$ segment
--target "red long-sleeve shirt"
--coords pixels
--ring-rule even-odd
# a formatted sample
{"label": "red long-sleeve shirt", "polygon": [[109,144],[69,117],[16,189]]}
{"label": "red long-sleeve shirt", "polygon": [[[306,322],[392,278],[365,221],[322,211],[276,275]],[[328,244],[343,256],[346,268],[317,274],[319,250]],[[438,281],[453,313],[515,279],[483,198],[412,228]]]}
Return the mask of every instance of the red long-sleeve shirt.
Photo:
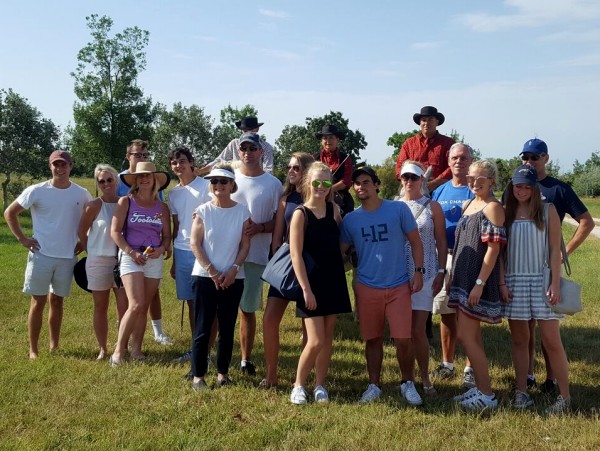
{"label": "red long-sleeve shirt", "polygon": [[451,138],[438,132],[431,138],[424,137],[422,133],[407,139],[402,146],[396,162],[396,178],[400,181],[400,171],[403,164],[407,160],[413,160],[422,163],[426,169],[431,165],[432,169],[430,180],[434,180],[440,178],[448,180],[452,178],[452,174],[448,164],[449,149],[456,142]]}

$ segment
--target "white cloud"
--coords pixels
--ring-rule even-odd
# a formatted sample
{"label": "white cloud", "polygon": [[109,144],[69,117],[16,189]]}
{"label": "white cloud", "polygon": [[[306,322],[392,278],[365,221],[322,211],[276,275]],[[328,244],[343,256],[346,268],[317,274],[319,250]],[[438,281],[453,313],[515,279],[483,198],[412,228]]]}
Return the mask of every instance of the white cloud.
{"label": "white cloud", "polygon": [[259,9],[259,14],[272,18],[281,19],[285,19],[289,17],[289,15],[287,12],[278,10],[264,9],[260,8],[262,9]]}
{"label": "white cloud", "polygon": [[300,57],[298,54],[291,52],[280,50],[264,48],[260,48],[259,51],[265,55],[284,60],[289,61],[294,61],[299,59]]}
{"label": "white cloud", "polygon": [[513,14],[492,14],[485,12],[470,13],[458,16],[458,20],[464,23],[476,32],[491,32],[516,28],[529,27],[538,27],[557,22],[564,23],[571,21],[582,21],[600,18],[600,2],[593,0],[504,0],[504,7],[517,11]]}
{"label": "white cloud", "polygon": [[441,47],[443,43],[440,41],[431,41],[429,42],[416,42],[410,45],[413,50],[422,50],[433,49]]}

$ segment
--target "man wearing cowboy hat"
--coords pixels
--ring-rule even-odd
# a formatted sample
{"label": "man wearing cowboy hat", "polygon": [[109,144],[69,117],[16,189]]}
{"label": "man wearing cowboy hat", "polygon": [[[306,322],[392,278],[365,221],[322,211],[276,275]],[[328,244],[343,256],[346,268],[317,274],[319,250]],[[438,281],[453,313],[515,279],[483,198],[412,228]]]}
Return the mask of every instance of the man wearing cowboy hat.
{"label": "man wearing cowboy hat", "polygon": [[[74,266],[77,260],[76,256],[83,250],[76,234],[85,205],[93,199],[87,190],[70,181],[70,173],[73,167],[73,159],[67,151],[56,150],[49,156],[49,165],[52,175],[50,180],[27,187],[6,210],[4,217],[11,232],[29,252],[23,290],[24,293],[31,295],[31,300],[28,318],[29,350],[29,359],[36,359],[39,353],[38,344],[43,318],[43,314],[46,303],[50,304],[48,317],[50,350],[58,349],[63,315],[63,300],[70,292]],[[31,238],[26,237],[19,223],[18,215],[26,209],[30,209],[33,223],[33,234]]]}
{"label": "man wearing cowboy hat", "polygon": [[352,177],[353,162],[349,155],[339,151],[339,143],[345,139],[345,134],[334,125],[328,124],[323,126],[321,132],[315,133],[316,138],[321,141],[322,148],[315,159],[324,163],[329,167],[332,173],[333,181],[334,201],[339,205],[342,212],[342,216],[354,210],[354,202],[349,190],[352,185]]}
{"label": "man wearing cowboy hat", "polygon": [[413,121],[420,126],[420,133],[406,140],[403,144],[398,155],[396,165],[396,178],[400,181],[400,170],[404,162],[409,159],[417,161],[423,164],[426,169],[431,169],[428,185],[429,193],[450,179],[452,175],[448,165],[448,160],[449,150],[454,142],[452,138],[441,134],[437,131],[437,127],[443,124],[445,120],[445,116],[432,106],[424,106],[420,112],[413,115]]}
{"label": "man wearing cowboy hat", "polygon": [[[121,197],[128,195],[129,191],[129,186],[124,183],[121,176],[134,173],[138,163],[149,161],[150,155],[148,149],[148,142],[140,139],[133,139],[127,146],[125,158],[129,163],[129,168],[121,172],[117,189],[117,195]],[[172,344],[172,340],[164,333],[162,326],[162,311],[161,300],[159,291],[158,289],[151,303],[149,311],[154,334],[155,341],[166,346]],[[162,189],[159,193],[159,199],[164,202],[164,195]],[[166,260],[171,256],[171,249],[166,250]]]}
{"label": "man wearing cowboy hat", "polygon": [[[240,138],[234,138],[224,149],[219,156],[205,166],[195,171],[199,175],[209,172],[217,163],[225,161],[240,161],[238,150],[240,146]],[[262,148],[261,165],[264,172],[273,173],[273,147],[269,143],[260,138],[260,147]],[[258,133],[259,129],[264,123],[259,123],[256,117],[249,116],[244,117],[240,120],[235,122],[236,127],[244,134],[249,132],[254,133]]]}

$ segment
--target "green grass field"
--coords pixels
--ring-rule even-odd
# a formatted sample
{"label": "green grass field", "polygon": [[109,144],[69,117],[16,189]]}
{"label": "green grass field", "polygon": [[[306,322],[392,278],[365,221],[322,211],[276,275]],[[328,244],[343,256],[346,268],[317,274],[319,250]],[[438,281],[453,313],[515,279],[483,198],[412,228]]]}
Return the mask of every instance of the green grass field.
{"label": "green grass field", "polygon": [[[596,269],[600,263],[600,241],[589,238],[572,258],[574,277],[583,287],[585,311],[562,322],[562,333],[570,364],[574,413],[563,418],[543,416],[543,409],[550,401],[534,390],[535,409],[518,413],[509,408],[513,378],[510,351],[510,338],[506,324],[484,328],[484,337],[494,385],[502,406],[491,415],[477,415],[457,410],[449,399],[459,392],[459,379],[436,385],[440,397],[426,401],[422,408],[407,407],[398,393],[399,376],[392,346],[386,345],[383,380],[384,397],[370,406],[356,403],[368,383],[362,344],[352,314],[338,318],[334,354],[328,386],[333,401],[328,405],[291,406],[288,398],[300,350],[300,325],[289,307],[281,329],[280,389],[264,391],[256,388],[262,375],[262,312],[258,313],[259,330],[254,354],[260,375],[254,380],[239,373],[239,349],[236,343],[231,373],[235,386],[196,394],[182,378],[188,367],[170,365],[170,361],[189,348],[190,333],[187,326],[180,327],[181,307],[175,296],[173,281],[165,275],[162,287],[164,329],[174,340],[174,346],[164,347],[153,342],[150,330],[144,343],[149,360],[112,369],[106,362],[95,362],[96,344],[93,332],[91,295],[74,286],[71,296],[66,299],[60,351],[50,355],[47,350],[47,324],[42,329],[39,360],[28,360],[26,323],[29,301],[21,291],[26,254],[3,223],[0,229],[0,284],[2,325],[0,329],[0,449],[275,449],[279,450],[314,449],[364,450],[413,449],[599,449],[600,393],[597,388],[600,377],[600,285]],[[116,341],[116,319],[112,304],[109,343]],[[537,353],[537,379],[543,378],[543,358]],[[211,384],[216,376],[212,367],[207,378]],[[439,350],[439,330],[435,324],[436,346]],[[568,238],[575,229],[565,226],[565,234]],[[431,360],[431,366],[439,360],[438,350]],[[458,365],[464,364],[460,353]]]}

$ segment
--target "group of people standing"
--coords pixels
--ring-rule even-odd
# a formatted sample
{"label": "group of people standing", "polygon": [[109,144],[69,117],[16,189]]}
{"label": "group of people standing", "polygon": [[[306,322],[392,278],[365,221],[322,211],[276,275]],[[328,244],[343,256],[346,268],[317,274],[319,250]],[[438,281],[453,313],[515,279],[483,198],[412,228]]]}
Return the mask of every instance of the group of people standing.
{"label": "group of people standing", "polygon": [[[457,339],[468,357],[462,383],[468,390],[454,399],[464,408],[478,410],[499,405],[491,385],[480,325],[509,319],[517,388],[512,406],[525,409],[534,403],[527,391],[532,385],[535,320],[539,322],[551,388],[560,393],[548,412],[563,412],[570,407],[567,359],[560,339],[559,318],[549,307],[559,301],[558,277],[546,288],[542,282],[542,266],[547,259],[554,274],[560,274],[560,222],[567,212],[580,224],[566,251],[571,252],[589,235],[591,216],[568,186],[544,174],[548,155],[546,143],[537,139],[529,140],[522,151],[523,163],[515,172],[502,205],[494,196],[497,168],[488,160],[474,161],[471,148],[437,132],[445,117],[430,105],[412,117],[422,131],[402,145],[395,170],[402,187],[398,202],[379,198],[380,179],[369,166],[353,170],[351,159],[338,149],[345,135],[333,125],[327,125],[316,135],[323,147],[316,157],[300,152],[291,155],[284,187],[269,172],[273,162],[272,149],[257,133],[261,123],[251,116],[236,123],[242,134],[211,164],[198,169],[188,148],[175,148],[167,156],[179,183],[169,193],[168,207],[161,194],[171,179],[148,160],[147,143],[134,139],[126,150],[131,169],[120,174],[109,165],[97,165],[94,176],[102,195],[92,200],[88,192],[68,180],[73,161],[68,151],[54,151],[49,159],[52,180],[27,188],[4,213],[9,227],[29,253],[23,291],[32,296],[29,318],[30,359],[37,358],[43,308],[49,299],[50,349],[58,348],[63,298],[68,295],[77,253],[87,250],[86,273],[94,301],[94,328],[99,346],[99,360],[107,356],[109,291],[116,293],[119,326],[117,343],[108,363],[117,368],[126,358],[143,359],[142,342],[150,309],[156,341],[171,342],[162,330],[159,290],[165,259],[173,255],[170,274],[176,281],[177,297],[188,305],[192,347],[184,356],[191,360],[190,377],[193,390],[207,390],[208,355],[218,333],[216,386],[228,385],[238,311],[240,318],[241,371],[253,377],[257,373],[252,354],[262,293],[261,276],[270,256],[284,241],[289,243],[293,268],[304,295],[296,304],[296,316],[302,319],[303,345],[290,398],[292,404],[307,404],[309,396],[305,387],[311,371],[315,370],[314,402],[329,402],[326,380],[332,356],[336,315],[352,311],[343,260],[352,248],[357,258],[353,284],[360,334],[364,341],[369,383],[359,401],[368,403],[380,397],[385,322],[394,342],[401,375],[400,393],[410,405],[420,405],[423,401],[413,380],[417,361],[424,396],[437,396],[433,381],[456,376],[454,358]],[[265,377],[259,385],[266,389],[278,385],[279,326],[290,300],[270,286],[263,322]],[[432,313],[441,315],[442,363],[430,374],[428,328]],[[26,238],[19,225],[18,214],[28,207],[32,211],[34,238]],[[124,290],[114,285],[113,268],[117,261]],[[317,269],[310,271],[303,258],[308,253]],[[353,209],[352,187],[361,206]],[[120,198],[119,183],[129,188]]]}

